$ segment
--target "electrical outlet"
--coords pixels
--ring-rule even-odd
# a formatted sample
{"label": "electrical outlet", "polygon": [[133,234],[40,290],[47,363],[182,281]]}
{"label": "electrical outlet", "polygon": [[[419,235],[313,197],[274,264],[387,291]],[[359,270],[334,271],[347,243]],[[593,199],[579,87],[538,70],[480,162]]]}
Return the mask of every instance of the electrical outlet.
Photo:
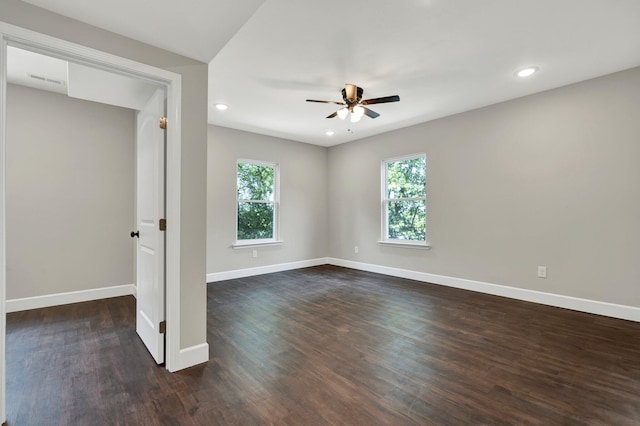
{"label": "electrical outlet", "polygon": [[258,256],[258,251],[254,249],[252,252],[252,256],[253,258],[257,258]]}
{"label": "electrical outlet", "polygon": [[355,254],[359,253],[359,249],[358,246],[355,246],[354,249],[354,253],[357,253]]}
{"label": "electrical outlet", "polygon": [[547,267],[545,266],[538,266],[538,271],[537,269],[538,277],[541,278],[546,278],[547,276]]}

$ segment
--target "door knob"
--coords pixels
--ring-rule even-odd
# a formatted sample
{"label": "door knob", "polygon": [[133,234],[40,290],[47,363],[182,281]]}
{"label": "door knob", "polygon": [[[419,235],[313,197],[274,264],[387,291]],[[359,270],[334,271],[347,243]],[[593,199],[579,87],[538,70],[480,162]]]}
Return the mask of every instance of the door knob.
{"label": "door knob", "polygon": [[130,234],[131,238],[138,237],[139,239],[139,231],[132,231]]}

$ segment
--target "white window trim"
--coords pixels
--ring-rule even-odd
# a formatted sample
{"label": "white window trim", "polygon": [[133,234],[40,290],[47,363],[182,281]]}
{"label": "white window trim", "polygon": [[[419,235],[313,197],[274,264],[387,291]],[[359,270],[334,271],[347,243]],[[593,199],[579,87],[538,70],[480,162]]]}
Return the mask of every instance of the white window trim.
{"label": "white window trim", "polygon": [[244,240],[236,241],[231,247],[234,249],[239,249],[260,247],[271,246],[278,246],[283,244],[282,240],[271,239],[257,240]]}
{"label": "white window trim", "polygon": [[426,153],[417,153],[413,154],[385,159],[381,162],[381,239],[377,244],[398,247],[424,249],[430,249],[431,245],[428,241],[428,236],[426,232],[427,224],[425,223],[425,240],[409,240],[393,239],[387,238],[388,232],[388,205],[389,201],[409,201],[424,200],[426,207],[427,201],[426,192],[426,179],[425,182],[425,197],[401,198],[387,199],[387,184],[388,180],[387,171],[387,164],[389,163],[412,159],[421,157],[425,159],[425,168],[427,161]]}
{"label": "white window trim", "polygon": [[[263,246],[275,246],[280,245],[284,242],[279,238],[280,224],[280,171],[278,163],[258,160],[244,159],[237,159],[235,171],[236,177],[236,186],[235,219],[235,242],[230,246],[235,249]],[[237,167],[240,163],[274,167],[274,194],[273,201],[241,200],[244,202],[272,203],[274,205],[273,238],[262,239],[242,240],[237,240],[238,232],[238,205],[240,201],[238,198],[237,175]]]}
{"label": "white window trim", "polygon": [[381,245],[386,245],[394,247],[400,247],[418,249],[424,249],[429,250],[431,247],[431,245],[425,241],[415,241],[411,242],[410,240],[381,240],[376,242]]}

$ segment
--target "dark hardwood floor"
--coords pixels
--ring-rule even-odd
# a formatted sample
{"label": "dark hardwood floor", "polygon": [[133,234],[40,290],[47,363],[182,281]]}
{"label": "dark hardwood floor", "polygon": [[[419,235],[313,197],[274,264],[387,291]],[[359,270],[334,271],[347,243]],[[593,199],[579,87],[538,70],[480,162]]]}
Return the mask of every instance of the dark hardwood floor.
{"label": "dark hardwood floor", "polygon": [[7,408],[9,425],[239,425],[268,424],[299,425],[425,425],[582,424],[605,425],[640,425],[640,324],[331,266],[323,266],[223,282],[208,285],[208,338],[211,360],[206,364],[172,374],[155,365],[135,334],[135,301],[131,296],[10,314],[7,319]]}

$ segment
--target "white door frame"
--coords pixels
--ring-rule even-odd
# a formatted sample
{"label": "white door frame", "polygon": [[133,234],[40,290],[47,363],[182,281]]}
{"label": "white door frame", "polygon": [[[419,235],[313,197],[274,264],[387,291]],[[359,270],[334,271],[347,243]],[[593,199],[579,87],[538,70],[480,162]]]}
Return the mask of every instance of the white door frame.
{"label": "white door frame", "polygon": [[167,134],[166,169],[166,217],[167,221],[166,240],[166,331],[166,368],[172,372],[180,369],[180,242],[181,134],[181,75],[162,69],[140,63],[12,25],[0,21],[0,424],[6,420],[5,395],[6,391],[5,348],[6,324],[6,225],[5,192],[6,102],[7,44],[22,46],[34,51],[149,81],[165,86],[167,90],[167,115],[168,119]]}

